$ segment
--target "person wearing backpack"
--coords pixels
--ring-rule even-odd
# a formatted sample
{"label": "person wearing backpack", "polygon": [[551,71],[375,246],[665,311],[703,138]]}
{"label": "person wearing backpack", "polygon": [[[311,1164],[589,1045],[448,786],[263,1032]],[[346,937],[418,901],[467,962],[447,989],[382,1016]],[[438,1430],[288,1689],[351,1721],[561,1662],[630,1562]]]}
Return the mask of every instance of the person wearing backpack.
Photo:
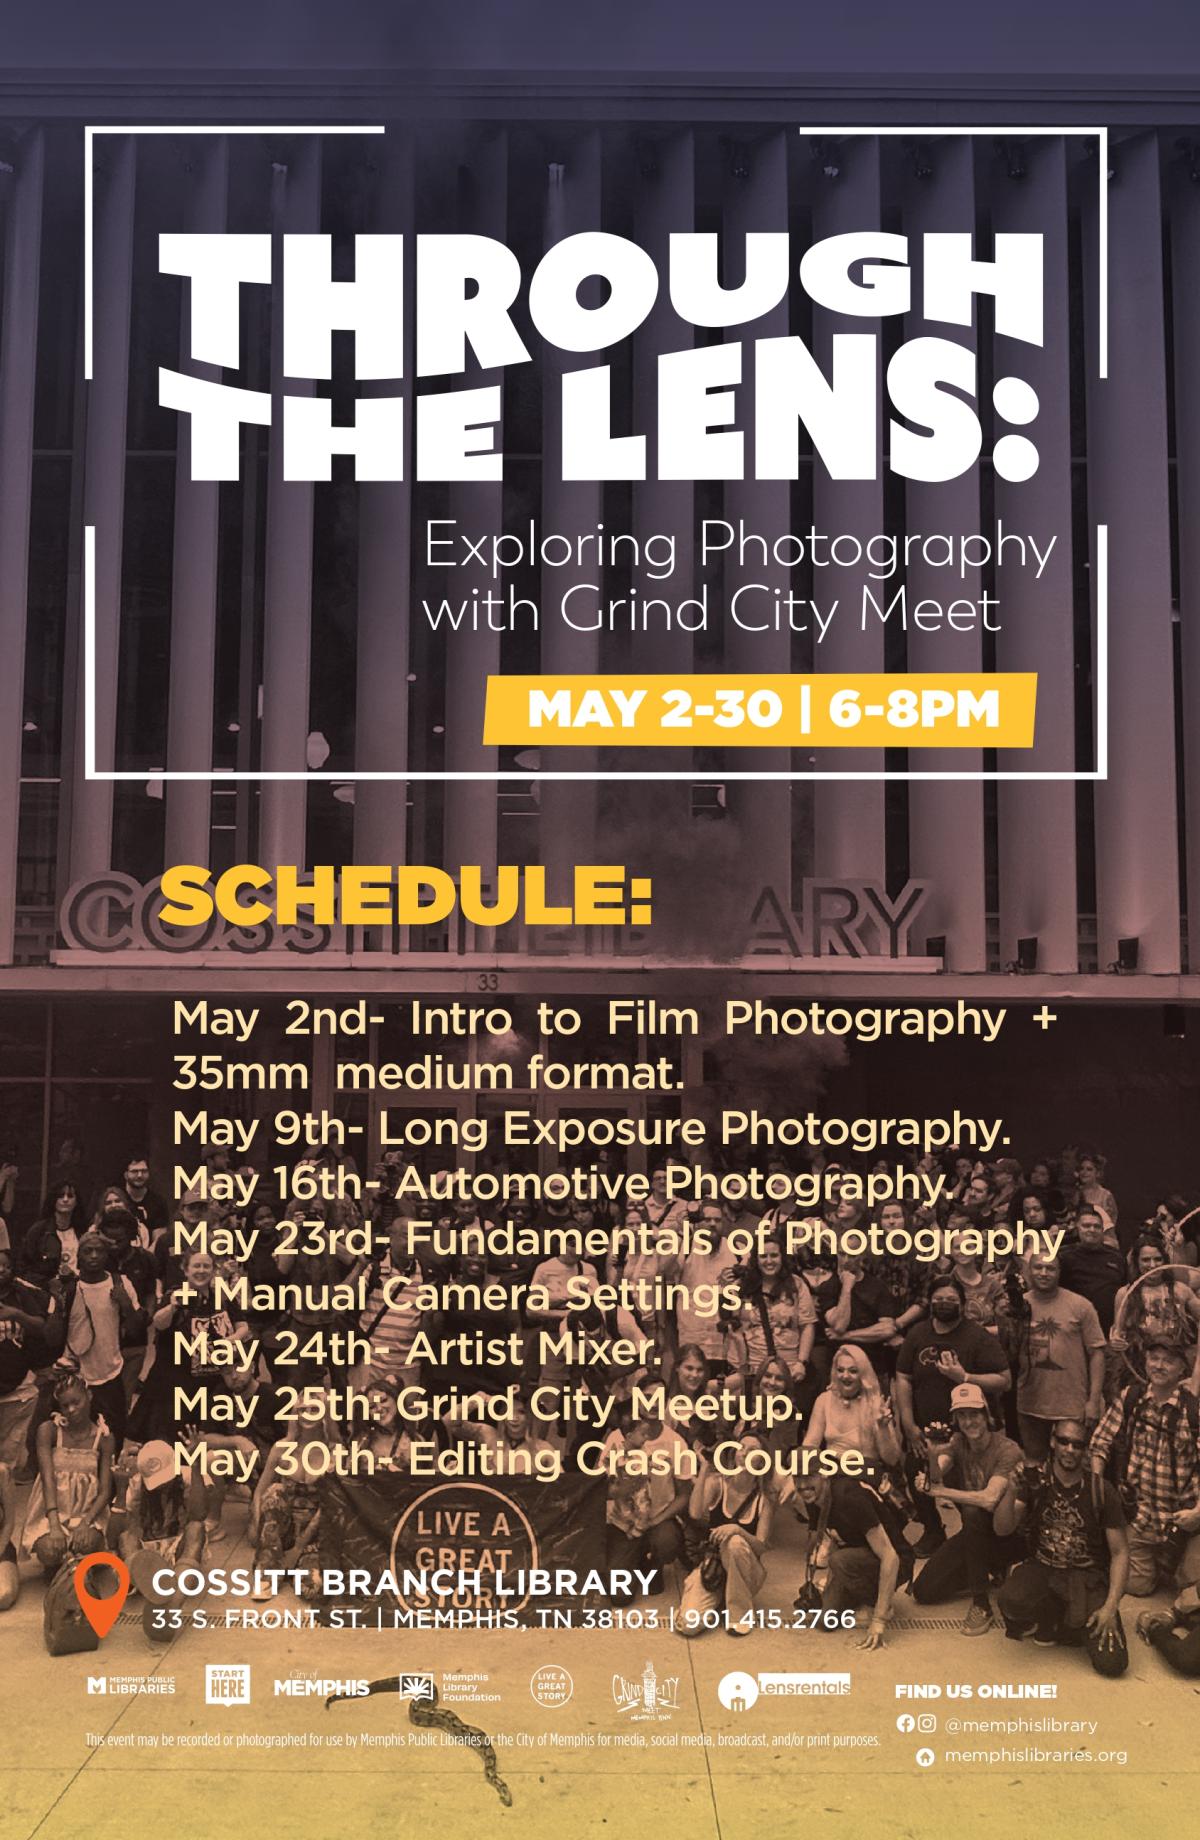
{"label": "person wearing backpack", "polygon": [[1165,1331],[1147,1341],[1144,1352],[1147,1380],[1127,1385],[1106,1412],[1093,1437],[1089,1454],[1094,1475],[1107,1476],[1120,1492],[1129,1522],[1130,1567],[1127,1588],[1132,1595],[1148,1596],[1162,1585],[1200,1581],[1200,1401],[1185,1383],[1190,1365],[1190,1352],[1182,1341]]}
{"label": "person wearing backpack", "polygon": [[998,1592],[998,1604],[1009,1639],[1019,1641],[1032,1630],[1035,1645],[1084,1647],[1095,1672],[1116,1679],[1128,1669],[1128,1651],[1119,1609],[1128,1574],[1129,1558],[1125,1516],[1113,1483],[1090,1473],[1083,1464],[1088,1441],[1084,1422],[1064,1417],[1051,1426],[1051,1459],[1044,1465],[1022,1464],[1012,1474],[992,1519],[995,1532],[1004,1539],[1020,1529],[1027,1539],[1029,1557],[1016,1566]]}
{"label": "person wearing backpack", "polygon": [[123,1378],[125,1346],[145,1345],[147,1316],[128,1277],[110,1271],[111,1246],[102,1234],[92,1229],[80,1239],[77,1252],[78,1272],[64,1279],[58,1306],[67,1329],[63,1360],[83,1375],[96,1413],[103,1415],[113,1440],[114,1455],[119,1456],[126,1432],[127,1409]]}

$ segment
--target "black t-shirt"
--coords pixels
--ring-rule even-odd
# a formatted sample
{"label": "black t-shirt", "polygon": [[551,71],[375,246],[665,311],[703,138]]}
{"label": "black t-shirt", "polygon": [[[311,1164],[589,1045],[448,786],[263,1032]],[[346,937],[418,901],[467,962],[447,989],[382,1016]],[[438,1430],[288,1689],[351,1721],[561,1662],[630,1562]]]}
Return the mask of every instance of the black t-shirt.
{"label": "black t-shirt", "polygon": [[[43,1332],[9,1319],[0,1321],[0,1395],[7,1394],[19,1386],[30,1372],[47,1364],[51,1358]],[[40,1289],[16,1278],[7,1296],[0,1301],[27,1314],[45,1318],[49,1301]]]}
{"label": "black t-shirt", "polygon": [[[221,1385],[227,1381],[232,1366],[226,1358],[218,1367],[212,1360],[214,1345],[224,1357],[229,1351],[219,1345],[231,1339],[235,1329],[245,1321],[244,1311],[231,1304],[216,1305],[210,1296],[207,1301],[195,1296],[189,1303],[177,1307],[165,1336],[165,1357],[171,1385],[175,1387],[193,1387],[202,1382]],[[193,1353],[182,1346],[182,1338],[204,1337]]]}
{"label": "black t-shirt", "polygon": [[1082,1296],[1093,1304],[1105,1333],[1112,1330],[1116,1293],[1128,1281],[1124,1259],[1117,1249],[1105,1245],[1091,1251],[1078,1244],[1064,1248],[1061,1257],[1061,1283],[1063,1288]]}
{"label": "black t-shirt", "polygon": [[[857,1279],[850,1293],[850,1331],[874,1327],[882,1318],[894,1318],[898,1309],[894,1296],[880,1280],[864,1274]],[[839,1303],[842,1293],[841,1276],[835,1274],[814,1289],[813,1296],[819,1319],[827,1337],[826,1313]],[[887,1372],[887,1357],[884,1343],[863,1344],[863,1349],[877,1371]],[[844,1338],[832,1339],[830,1345],[836,1351]]]}
{"label": "black t-shirt", "polygon": [[916,1323],[907,1333],[897,1359],[897,1373],[910,1378],[913,1398],[913,1415],[917,1425],[922,1428],[936,1422],[950,1423],[950,1395],[956,1382],[945,1375],[939,1364],[939,1357],[946,1352],[952,1353],[967,1374],[1008,1374],[1009,1365],[999,1339],[975,1323],[964,1319],[949,1333],[938,1333],[931,1321]]}
{"label": "black t-shirt", "polygon": [[129,1210],[137,1222],[145,1229],[149,1239],[153,1241],[155,1235],[169,1226],[171,1219],[171,1208],[163,1197],[151,1188],[148,1188],[140,1201],[136,1201],[127,1190],[123,1190]]}
{"label": "black t-shirt", "polygon": [[1106,1531],[1124,1528],[1126,1524],[1117,1489],[1109,1480],[1101,1481],[1099,1503],[1094,1500],[1091,1475],[1083,1474],[1075,1484],[1063,1485],[1054,1474],[1052,1463],[1017,1473],[1016,1498],[1028,1504],[1025,1529],[1034,1557],[1054,1570],[1089,1569],[1108,1571],[1110,1560]]}
{"label": "black t-shirt", "polygon": [[902,1560],[911,1555],[898,1512],[870,1485],[855,1478],[840,1476],[832,1480],[829,1514],[827,1524],[844,1546],[866,1548],[871,1528],[881,1527]]}
{"label": "black t-shirt", "polygon": [[137,1247],[131,1247],[124,1255],[114,1252],[109,1260],[109,1271],[126,1277],[137,1295],[140,1305],[144,1308],[151,1307],[155,1295],[156,1277],[153,1259],[149,1253]]}

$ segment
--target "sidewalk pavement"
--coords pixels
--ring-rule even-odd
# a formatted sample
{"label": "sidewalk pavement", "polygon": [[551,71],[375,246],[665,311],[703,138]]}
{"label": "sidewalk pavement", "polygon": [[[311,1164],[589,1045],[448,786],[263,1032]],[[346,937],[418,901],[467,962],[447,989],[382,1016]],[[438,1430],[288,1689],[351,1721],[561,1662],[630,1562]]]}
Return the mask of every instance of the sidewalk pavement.
{"label": "sidewalk pavement", "polygon": [[[1115,1683],[1093,1675],[1083,1654],[959,1633],[965,1602],[926,1613],[903,1595],[884,1651],[856,1651],[854,1633],[769,1629],[744,1640],[717,1631],[687,1642],[666,1629],[381,1632],[377,1630],[224,1628],[224,1602],[208,1606],[217,1626],[187,1629],[162,1648],[145,1639],[139,1602],[131,1599],[98,1654],[51,1659],[41,1642],[41,1585],[27,1569],[21,1602],[1,1620],[0,1725],[7,1737],[1,1840],[126,1840],[166,1831],[194,1840],[260,1835],[266,1840],[399,1840],[518,1833],[525,1839],[747,1840],[800,1830],[843,1840],[874,1832],[904,1840],[937,1840],[954,1832],[1059,1840],[1114,1819],[1131,1838],[1180,1821],[1200,1796],[1197,1687],[1174,1676],[1132,1633],[1141,1602],[1125,1601],[1131,1670]],[[275,1693],[275,1683],[297,1671],[331,1681],[433,1671],[443,1703],[471,1688],[489,1698],[452,1700],[458,1715],[496,1739],[499,1773],[512,1790],[513,1808],[504,1809],[469,1748],[409,1723],[409,1702],[392,1692],[337,1705]],[[849,1672],[851,1692],[837,1698],[762,1694],[747,1711],[728,1710],[717,1693],[725,1674]],[[796,1530],[786,1525],[760,1603],[789,1613],[800,1570]],[[954,1734],[951,1719],[1095,1721],[1095,1732]],[[206,1704],[205,1666],[250,1664],[250,1705]],[[572,1695],[559,1710],[538,1705],[530,1688],[535,1671],[550,1664],[570,1671]],[[209,1554],[209,1565],[251,1564],[241,1505],[226,1509],[230,1536]],[[174,1682],[173,1693],[88,1690],[102,1673]],[[647,1718],[618,1682],[640,1684],[649,1661],[666,1702]],[[1052,1699],[981,1699],[980,1686],[1050,1683]],[[972,1686],[970,1701],[899,1697],[903,1684]],[[953,1762],[946,1750],[1008,1749],[996,1762]],[[1031,1748],[1086,1755],[1063,1761],[1011,1760]],[[937,1719],[934,1733],[896,1729],[905,1716]],[[677,1588],[641,1607],[664,1617],[677,1602]],[[1127,1762],[1094,1760],[1100,1752],[1126,1753]]]}

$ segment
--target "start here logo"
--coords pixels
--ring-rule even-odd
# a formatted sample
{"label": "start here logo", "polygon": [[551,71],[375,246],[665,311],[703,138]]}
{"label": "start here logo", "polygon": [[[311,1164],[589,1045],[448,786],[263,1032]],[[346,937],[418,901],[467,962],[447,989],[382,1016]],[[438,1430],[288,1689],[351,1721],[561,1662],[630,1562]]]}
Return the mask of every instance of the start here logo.
{"label": "start here logo", "polygon": [[248,1664],[217,1665],[208,1663],[205,1668],[205,1701],[211,1705],[245,1705],[251,1702],[251,1671]]}

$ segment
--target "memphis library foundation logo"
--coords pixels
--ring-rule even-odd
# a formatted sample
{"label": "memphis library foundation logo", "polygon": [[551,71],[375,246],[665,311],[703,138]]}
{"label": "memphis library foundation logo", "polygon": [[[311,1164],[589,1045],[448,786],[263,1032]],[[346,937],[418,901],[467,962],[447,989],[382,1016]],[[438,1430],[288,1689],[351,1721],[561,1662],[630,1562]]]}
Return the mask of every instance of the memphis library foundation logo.
{"label": "memphis library foundation logo", "polygon": [[245,1705],[251,1702],[251,1672],[248,1664],[219,1665],[209,1664],[205,1668],[205,1701],[211,1705]]}
{"label": "memphis library foundation logo", "polygon": [[631,1722],[660,1721],[669,1718],[679,1705],[679,1677],[658,1678],[652,1661],[647,1660],[640,1680],[629,1680],[619,1675],[613,1675],[612,1689],[613,1699],[618,1710],[629,1715]]}
{"label": "memphis library foundation logo", "polygon": [[781,1697],[844,1696],[851,1692],[851,1677],[849,1673],[833,1673],[761,1672],[755,1675],[742,1671],[733,1671],[723,1676],[717,1688],[719,1701],[728,1711],[741,1712],[750,1710],[760,1697]]}

